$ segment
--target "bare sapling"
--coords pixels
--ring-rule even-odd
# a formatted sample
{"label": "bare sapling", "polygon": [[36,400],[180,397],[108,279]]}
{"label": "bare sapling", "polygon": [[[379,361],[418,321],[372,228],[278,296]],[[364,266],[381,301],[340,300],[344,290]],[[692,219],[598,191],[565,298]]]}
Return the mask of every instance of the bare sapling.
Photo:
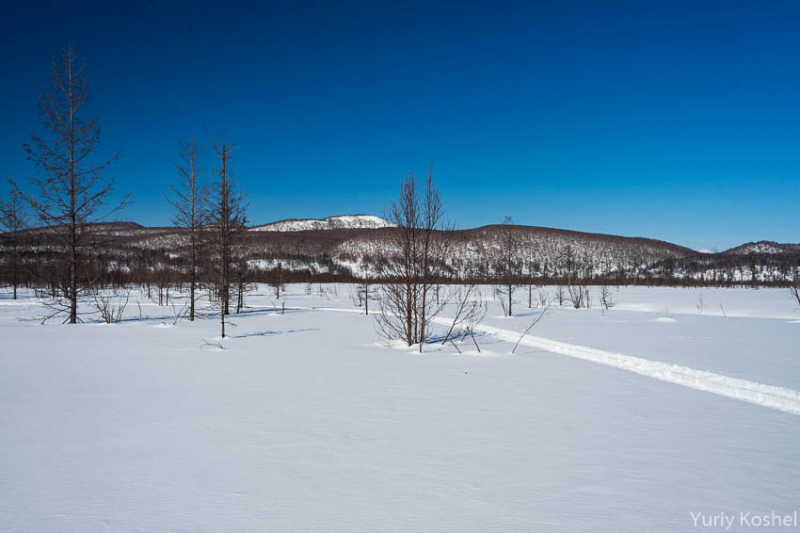
{"label": "bare sapling", "polygon": [[167,183],[172,195],[165,195],[168,202],[173,208],[172,224],[176,227],[182,229],[185,233],[188,256],[189,294],[189,320],[193,322],[195,318],[196,298],[198,279],[198,260],[202,253],[204,230],[208,220],[208,200],[209,189],[207,185],[201,181],[204,172],[199,163],[199,159],[202,153],[202,146],[192,136],[179,144],[179,161],[174,163],[178,174],[178,184]]}
{"label": "bare sapling", "polygon": [[454,343],[452,339],[450,341],[451,344],[456,350],[459,354],[463,354],[462,353],[458,346]]}
{"label": "bare sapling", "polygon": [[468,335],[470,336],[479,354],[481,353],[481,350],[479,345],[475,337],[474,333],[474,329],[471,328],[465,332],[465,336]]}
{"label": "bare sapling", "polygon": [[[361,279],[354,285],[350,285],[350,293],[351,299],[355,307],[363,308],[367,317],[371,308],[369,307],[370,301],[376,300],[378,296],[376,287],[375,287],[370,273],[366,268],[362,268]],[[320,295],[323,295],[323,288],[320,284]]]}
{"label": "bare sapling", "polygon": [[482,321],[486,314],[486,310],[481,298],[481,293],[477,286],[473,284],[458,287],[454,298],[455,306],[453,319],[445,336],[442,342],[442,346],[450,339],[454,332],[463,326],[469,331]]}
{"label": "bare sapling", "polygon": [[523,339],[529,332],[533,327],[537,325],[540,320],[544,317],[549,308],[545,306],[541,312],[523,332],[512,350],[511,354],[514,354],[517,348]]}
{"label": "bare sapling", "polygon": [[612,297],[611,290],[609,286],[604,284],[600,288],[600,294],[601,304],[604,310],[609,310],[613,307],[614,303]]}
{"label": "bare sapling", "polygon": [[349,292],[351,301],[356,308],[360,308],[364,306],[363,298],[363,294],[360,290],[360,284],[349,285]]}
{"label": "bare sapling", "polygon": [[190,308],[190,302],[186,301],[180,308],[174,302],[171,306],[173,311],[174,318],[173,322],[173,326],[177,325],[177,324],[181,319],[185,318]]}
{"label": "bare sapling", "polygon": [[790,288],[790,293],[793,299],[800,305],[800,281],[795,281],[793,285]]}
{"label": "bare sapling", "polygon": [[20,254],[20,250],[22,246],[23,230],[27,228],[26,212],[24,207],[22,194],[14,181],[8,178],[9,188],[9,199],[0,199],[0,225],[4,228],[7,235],[8,248],[5,253],[10,271],[13,299],[16,300],[18,291],[20,270],[22,265]]}
{"label": "bare sapling", "polygon": [[281,295],[281,291],[283,286],[283,282],[282,263],[278,260],[277,266],[274,273],[273,285],[275,290],[275,298],[280,299]]}
{"label": "bare sapling", "polygon": [[560,307],[564,307],[565,297],[564,289],[562,285],[558,285],[556,289],[556,299]]}
{"label": "bare sapling", "polygon": [[538,299],[539,307],[547,307],[549,303],[549,298],[547,290],[543,287],[539,289],[538,294]]}

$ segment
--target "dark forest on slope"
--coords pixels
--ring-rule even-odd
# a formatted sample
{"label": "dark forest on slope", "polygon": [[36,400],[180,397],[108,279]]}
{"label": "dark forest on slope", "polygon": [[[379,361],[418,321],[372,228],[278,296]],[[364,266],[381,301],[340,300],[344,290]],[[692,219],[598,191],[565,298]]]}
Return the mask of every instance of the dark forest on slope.
{"label": "dark forest on slope", "polygon": [[[581,283],[727,286],[738,285],[783,286],[793,280],[800,265],[800,245],[763,242],[747,244],[718,253],[703,253],[663,241],[526,226],[491,225],[472,229],[448,231],[447,236],[452,244],[443,282],[474,281],[495,283],[500,259],[498,244],[506,232],[513,236],[516,247],[512,266],[520,284],[550,284]],[[354,281],[364,279],[379,282],[380,263],[395,260],[388,238],[395,227],[373,229],[349,228],[302,231],[248,231],[235,253],[240,275],[250,282]],[[92,242],[91,253],[81,259],[91,266],[92,282],[110,285],[136,283],[180,285],[185,277],[186,231],[170,227],[143,227],[130,221],[92,225],[84,229]],[[17,276],[21,283],[35,287],[57,284],[63,270],[61,251],[47,228],[24,230],[16,236]],[[0,235],[0,281],[11,283],[14,248],[10,232]]]}

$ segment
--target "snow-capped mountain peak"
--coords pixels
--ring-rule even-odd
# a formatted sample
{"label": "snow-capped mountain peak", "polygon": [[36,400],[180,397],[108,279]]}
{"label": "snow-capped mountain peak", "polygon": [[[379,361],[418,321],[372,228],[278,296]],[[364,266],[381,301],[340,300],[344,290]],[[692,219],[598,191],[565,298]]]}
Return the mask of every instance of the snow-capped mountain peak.
{"label": "snow-capped mountain peak", "polygon": [[328,217],[321,219],[288,219],[254,227],[249,230],[254,231],[293,232],[300,231],[324,230],[341,229],[372,229],[390,227],[394,227],[394,224],[380,217],[372,215],[342,215]]}

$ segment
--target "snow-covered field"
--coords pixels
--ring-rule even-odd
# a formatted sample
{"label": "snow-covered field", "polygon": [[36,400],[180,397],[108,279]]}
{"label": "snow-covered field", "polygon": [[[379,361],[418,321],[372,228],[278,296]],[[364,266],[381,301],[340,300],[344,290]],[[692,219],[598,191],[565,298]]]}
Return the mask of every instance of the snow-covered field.
{"label": "snow-covered field", "polygon": [[220,341],[216,317],[173,325],[174,311],[133,295],[122,324],[41,325],[32,319],[45,313],[29,292],[15,303],[4,290],[0,303],[0,532],[157,531],[480,532],[691,531],[726,527],[701,528],[703,518],[734,517],[730,530],[771,530],[753,525],[755,515],[792,515],[800,506],[800,311],[783,290],[627,288],[613,291],[615,307],[609,311],[552,307],[512,356],[510,349],[541,309],[527,309],[527,294],[520,289],[515,318],[504,318],[487,288],[485,292],[491,307],[477,336],[481,354],[469,339],[454,346],[427,346],[425,352],[379,343],[372,320],[354,307],[346,285],[316,287],[291,285],[281,315],[269,286],[249,294],[245,313],[232,317],[231,337]]}

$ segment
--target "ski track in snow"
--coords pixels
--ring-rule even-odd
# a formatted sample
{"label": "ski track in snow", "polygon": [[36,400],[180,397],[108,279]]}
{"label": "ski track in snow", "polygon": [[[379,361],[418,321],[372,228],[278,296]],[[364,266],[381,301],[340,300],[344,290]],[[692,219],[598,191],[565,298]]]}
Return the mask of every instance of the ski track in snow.
{"label": "ski track in snow", "polygon": [[[710,372],[697,370],[684,366],[650,360],[634,356],[611,352],[552,340],[540,337],[527,335],[520,341],[522,345],[621,369],[667,382],[770,408],[800,416],[800,391],[760,383]],[[479,325],[475,329],[515,344],[521,333],[491,326]],[[446,319],[436,319],[437,322],[450,324]]]}
{"label": "ski track in snow", "polygon": [[[800,416],[800,391],[787,388],[769,385],[706,371],[697,370],[684,366],[660,362],[633,356],[548,339],[541,337],[526,335],[519,344],[554,353],[624,370],[663,381],[781,411]],[[478,325],[475,329],[514,344],[519,340],[521,333],[492,326]],[[347,312],[361,312],[356,310],[317,307],[312,309],[328,311]],[[444,325],[450,325],[451,320],[435,317],[434,322]]]}

